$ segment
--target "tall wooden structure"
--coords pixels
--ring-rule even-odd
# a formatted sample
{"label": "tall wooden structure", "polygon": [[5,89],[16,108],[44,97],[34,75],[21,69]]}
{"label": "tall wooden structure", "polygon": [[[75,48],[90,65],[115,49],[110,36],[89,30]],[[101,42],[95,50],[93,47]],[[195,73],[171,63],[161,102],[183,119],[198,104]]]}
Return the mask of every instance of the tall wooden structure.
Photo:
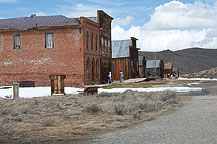
{"label": "tall wooden structure", "polygon": [[97,13],[97,18],[99,26],[100,33],[99,37],[100,55],[100,65],[101,81],[102,83],[106,83],[108,80],[108,73],[112,71],[111,67],[112,61],[112,55],[111,32],[111,23],[113,19],[113,18],[103,11],[102,10],[98,10]]}
{"label": "tall wooden structure", "polygon": [[138,50],[139,50],[136,46],[136,41],[139,40],[131,36],[131,39],[127,40],[118,40],[112,41],[112,79],[115,80],[120,80],[120,71],[122,71],[124,75],[124,79],[136,78],[139,77],[139,71],[138,54]]}

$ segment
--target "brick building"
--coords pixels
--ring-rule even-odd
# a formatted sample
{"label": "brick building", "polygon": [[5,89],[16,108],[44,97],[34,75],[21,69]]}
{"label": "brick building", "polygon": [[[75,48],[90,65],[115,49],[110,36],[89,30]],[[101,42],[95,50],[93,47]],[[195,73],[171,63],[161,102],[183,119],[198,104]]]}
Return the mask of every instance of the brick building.
{"label": "brick building", "polygon": [[33,15],[30,17],[26,17],[7,19],[0,19],[0,85],[11,85],[15,82],[34,81],[36,86],[49,86],[50,82],[49,75],[66,75],[65,84],[67,86],[91,84],[92,82],[96,83],[100,83],[100,49],[99,43],[100,39],[99,32],[99,24],[81,16],[80,21],[76,21],[61,15],[57,16],[37,16]]}
{"label": "brick building", "polygon": [[[102,10],[98,10],[97,13],[97,17],[88,17],[86,18],[98,24],[99,26],[99,40],[100,58],[100,75],[101,83],[107,83],[108,79],[108,75],[112,70],[112,50],[111,33],[111,23],[113,19],[113,18]],[[75,20],[78,20],[76,17]]]}

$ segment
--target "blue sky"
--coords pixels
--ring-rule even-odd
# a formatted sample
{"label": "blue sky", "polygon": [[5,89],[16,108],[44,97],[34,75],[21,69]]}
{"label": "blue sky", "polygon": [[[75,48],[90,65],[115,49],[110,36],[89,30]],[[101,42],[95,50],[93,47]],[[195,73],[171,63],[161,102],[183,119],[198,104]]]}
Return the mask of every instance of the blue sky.
{"label": "blue sky", "polygon": [[93,16],[96,16],[97,9],[101,9],[108,13],[115,18],[112,24],[112,39],[116,40],[119,39],[127,39],[133,36],[139,39],[138,42],[138,47],[146,51],[156,51],[168,49],[175,50],[186,48],[194,47],[213,48],[217,48],[217,0],[0,0],[0,18],[10,18],[28,16],[32,14],[43,15],[64,15],[68,17]]}
{"label": "blue sky", "polygon": [[[91,13],[87,13],[88,16],[92,16],[96,15],[96,9],[102,9],[109,13],[115,18],[123,18],[130,15],[136,19],[138,19],[131,24],[138,25],[143,25],[145,21],[148,21],[150,17],[150,14],[154,11],[155,7],[171,1],[172,0],[116,0],[0,0],[0,17],[3,18],[21,17],[25,16],[29,16],[34,13],[40,14],[51,15],[59,15],[59,14],[71,16],[75,16],[79,17],[79,14],[86,14],[85,11],[92,11]],[[192,0],[180,0],[183,2],[195,2]],[[79,6],[81,9],[79,10]]]}

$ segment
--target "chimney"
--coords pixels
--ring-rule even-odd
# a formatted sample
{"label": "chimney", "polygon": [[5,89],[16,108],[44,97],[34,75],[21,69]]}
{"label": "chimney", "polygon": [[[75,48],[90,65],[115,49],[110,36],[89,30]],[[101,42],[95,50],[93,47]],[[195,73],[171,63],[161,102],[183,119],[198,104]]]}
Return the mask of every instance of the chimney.
{"label": "chimney", "polygon": [[31,17],[32,18],[36,17],[36,14],[32,14]]}

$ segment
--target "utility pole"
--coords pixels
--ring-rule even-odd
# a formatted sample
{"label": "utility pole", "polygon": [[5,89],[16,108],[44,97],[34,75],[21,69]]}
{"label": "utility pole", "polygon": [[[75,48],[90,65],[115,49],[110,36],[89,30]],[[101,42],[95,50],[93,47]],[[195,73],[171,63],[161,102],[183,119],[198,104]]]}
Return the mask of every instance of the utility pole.
{"label": "utility pole", "polygon": [[154,54],[154,78],[156,78],[156,51]]}

